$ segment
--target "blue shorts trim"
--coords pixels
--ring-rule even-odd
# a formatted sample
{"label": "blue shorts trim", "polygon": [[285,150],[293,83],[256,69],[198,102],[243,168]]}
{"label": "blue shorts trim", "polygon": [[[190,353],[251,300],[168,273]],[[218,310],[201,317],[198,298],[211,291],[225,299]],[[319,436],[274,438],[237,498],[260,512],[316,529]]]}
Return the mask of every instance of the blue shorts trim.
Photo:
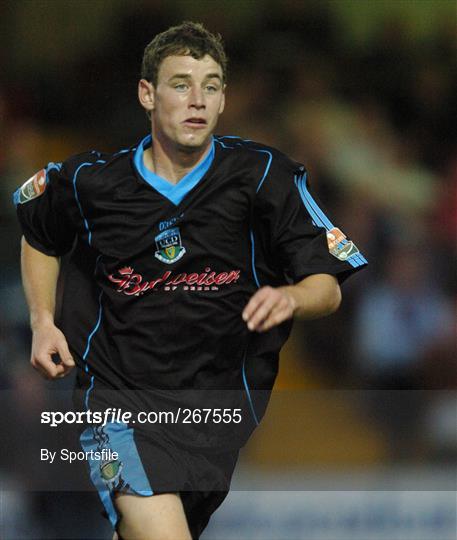
{"label": "blue shorts trim", "polygon": [[90,455],[88,461],[90,468],[90,476],[104,506],[111,523],[115,527],[119,518],[113,500],[114,493],[127,493],[150,497],[154,494],[145,471],[134,440],[134,433],[133,428],[129,428],[127,424],[119,422],[112,422],[102,426],[94,426],[86,428],[79,438],[83,451],[103,454],[104,449],[106,455],[116,452],[118,456],[116,460],[111,456],[105,459],[96,459]]}

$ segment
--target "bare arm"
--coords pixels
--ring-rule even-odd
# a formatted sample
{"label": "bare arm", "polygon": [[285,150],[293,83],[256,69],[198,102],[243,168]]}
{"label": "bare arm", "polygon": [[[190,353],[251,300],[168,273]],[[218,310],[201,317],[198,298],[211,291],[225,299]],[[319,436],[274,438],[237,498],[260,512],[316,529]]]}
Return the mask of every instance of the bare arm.
{"label": "bare arm", "polygon": [[[30,312],[30,318],[33,335],[31,358],[31,365],[45,377],[50,379],[63,377],[70,371],[74,364],[67,342],[63,334],[54,324],[56,288],[60,264],[58,257],[47,256],[34,248],[22,237],[21,256],[22,278],[25,293]],[[61,363],[55,364],[51,358],[55,354],[59,354]]]}
{"label": "bare arm", "polygon": [[328,315],[337,310],[341,302],[341,291],[337,280],[334,276],[326,274],[316,274],[307,277],[295,285],[276,288],[264,287],[258,290],[251,298],[243,312],[243,318],[251,331],[263,332],[295,316],[306,319],[312,319]]}

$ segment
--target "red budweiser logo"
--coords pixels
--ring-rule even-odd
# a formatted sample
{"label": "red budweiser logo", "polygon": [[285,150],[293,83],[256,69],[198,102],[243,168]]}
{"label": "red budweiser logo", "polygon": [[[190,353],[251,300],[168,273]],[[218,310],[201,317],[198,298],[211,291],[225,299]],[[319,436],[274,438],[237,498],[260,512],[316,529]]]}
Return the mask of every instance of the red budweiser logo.
{"label": "red budweiser logo", "polygon": [[117,271],[118,277],[112,274],[108,276],[109,280],[117,285],[117,291],[127,295],[139,295],[148,290],[158,289],[167,290],[176,290],[180,285],[186,290],[218,290],[218,285],[225,285],[236,282],[239,278],[240,274],[240,270],[234,270],[227,272],[223,272],[217,273],[207,266],[202,273],[184,273],[174,274],[170,271],[165,271],[161,277],[150,280],[145,280],[141,274],[135,272],[133,268],[129,267],[123,267]]}

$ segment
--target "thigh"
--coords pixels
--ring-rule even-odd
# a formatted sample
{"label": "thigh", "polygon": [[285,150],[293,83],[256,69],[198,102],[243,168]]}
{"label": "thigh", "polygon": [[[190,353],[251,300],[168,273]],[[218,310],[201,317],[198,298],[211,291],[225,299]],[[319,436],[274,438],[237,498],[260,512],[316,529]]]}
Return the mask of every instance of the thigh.
{"label": "thigh", "polygon": [[150,496],[144,496],[121,494],[115,496],[114,502],[120,517],[118,528],[119,535],[124,540],[191,540],[190,534],[182,503],[179,495],[170,493]]}

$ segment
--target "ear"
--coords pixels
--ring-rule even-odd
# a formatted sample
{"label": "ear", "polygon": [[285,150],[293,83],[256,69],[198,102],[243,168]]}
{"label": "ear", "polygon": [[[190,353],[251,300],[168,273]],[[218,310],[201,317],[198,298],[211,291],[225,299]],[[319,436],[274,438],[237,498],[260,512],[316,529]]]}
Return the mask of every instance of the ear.
{"label": "ear", "polygon": [[141,79],[138,84],[138,98],[141,105],[146,111],[146,112],[150,112],[154,110],[155,102],[155,89],[153,85],[148,81],[144,79]]}
{"label": "ear", "polygon": [[219,109],[219,116],[224,111],[225,105],[225,93],[226,85],[224,84],[222,91],[222,96],[221,103]]}

